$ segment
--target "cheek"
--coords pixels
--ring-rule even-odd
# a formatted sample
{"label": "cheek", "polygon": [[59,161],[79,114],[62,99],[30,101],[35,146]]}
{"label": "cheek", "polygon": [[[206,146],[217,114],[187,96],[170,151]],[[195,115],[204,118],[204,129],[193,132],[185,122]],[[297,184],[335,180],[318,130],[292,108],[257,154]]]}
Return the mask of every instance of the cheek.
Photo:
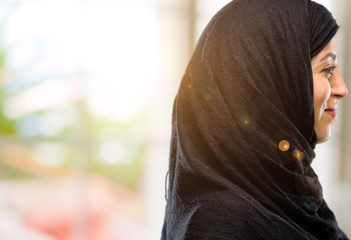
{"label": "cheek", "polygon": [[321,110],[321,108],[325,109],[324,108],[330,96],[331,92],[331,88],[328,80],[326,79],[322,79],[318,78],[313,81],[313,104],[316,109],[314,110]]}
{"label": "cheek", "polygon": [[331,92],[331,88],[328,80],[323,78],[314,78],[313,84],[314,94],[313,98],[314,102],[314,107],[316,120],[319,119],[324,110],[327,106],[327,100],[329,99]]}

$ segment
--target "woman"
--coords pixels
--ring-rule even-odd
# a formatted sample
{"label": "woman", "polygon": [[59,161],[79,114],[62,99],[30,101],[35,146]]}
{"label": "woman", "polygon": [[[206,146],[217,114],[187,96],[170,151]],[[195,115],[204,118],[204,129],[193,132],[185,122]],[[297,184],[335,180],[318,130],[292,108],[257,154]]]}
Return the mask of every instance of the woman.
{"label": "woman", "polygon": [[348,239],[338,226],[334,215],[323,199],[322,190],[317,176],[311,167],[316,143],[324,142],[329,138],[331,126],[336,120],[336,103],[347,95],[347,89],[338,69],[335,36],[338,26],[332,16],[323,6],[308,0],[234,0],[222,9],[211,21],[202,34],[182,81],[174,103],[168,191],[166,213],[162,235],[163,240],[269,239]]}

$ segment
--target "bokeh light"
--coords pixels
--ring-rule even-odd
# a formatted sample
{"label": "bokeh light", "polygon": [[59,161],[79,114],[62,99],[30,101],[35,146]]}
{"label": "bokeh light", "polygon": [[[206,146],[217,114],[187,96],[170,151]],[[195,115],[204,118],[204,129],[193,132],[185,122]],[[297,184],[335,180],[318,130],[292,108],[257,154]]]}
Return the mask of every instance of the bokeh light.
{"label": "bokeh light", "polygon": [[292,156],[294,160],[299,162],[303,161],[306,157],[306,155],[304,149],[300,147],[296,148],[292,151]]}
{"label": "bokeh light", "polygon": [[279,149],[282,151],[288,151],[290,147],[290,143],[286,140],[281,140],[279,143]]}

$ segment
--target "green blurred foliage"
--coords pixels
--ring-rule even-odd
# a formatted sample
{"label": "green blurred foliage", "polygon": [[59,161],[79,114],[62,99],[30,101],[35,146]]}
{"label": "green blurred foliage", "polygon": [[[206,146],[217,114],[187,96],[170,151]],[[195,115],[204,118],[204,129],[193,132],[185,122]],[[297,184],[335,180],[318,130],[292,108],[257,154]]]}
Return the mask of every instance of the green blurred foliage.
{"label": "green blurred foliage", "polygon": [[4,100],[3,95],[4,89],[0,89],[0,135],[11,135],[11,136],[15,135],[16,131],[15,125],[15,121],[8,119],[4,114]]}
{"label": "green blurred foliage", "polygon": [[35,178],[35,176],[34,175],[15,167],[9,165],[0,161],[0,179],[20,179]]}
{"label": "green blurred foliage", "polygon": [[4,49],[0,46],[0,135],[15,135],[15,122],[7,118],[4,114],[4,96],[5,90],[3,87],[3,71],[1,71],[4,67],[6,58],[6,53]]}
{"label": "green blurred foliage", "polygon": [[[52,141],[63,146],[62,161],[60,166],[54,166],[67,170],[73,174],[77,171],[75,169],[83,166],[85,173],[98,174],[105,177],[115,183],[120,184],[134,188],[138,187],[141,180],[144,167],[144,161],[146,153],[146,143],[139,139],[134,135],[144,128],[145,116],[142,112],[132,120],[125,122],[120,122],[99,118],[91,114],[87,98],[82,100],[71,105],[79,117],[75,123],[65,128],[60,132],[54,136],[41,136],[39,132],[35,132],[35,128],[39,124],[34,121],[39,121],[44,114],[53,109],[43,110],[31,113],[18,119],[13,120],[6,117],[4,113],[4,105],[8,99],[43,82],[47,81],[45,78],[30,85],[26,85],[14,92],[4,85],[2,80],[6,62],[6,52],[0,47],[0,140],[10,137],[13,144],[21,145],[23,140],[31,142],[29,146],[23,147],[36,156],[36,144],[40,144]],[[5,148],[11,145],[2,144],[0,141],[0,179],[11,179],[41,177],[27,172],[23,166],[9,164],[10,159],[4,155]],[[109,140],[118,141],[124,145],[128,153],[124,162],[108,163],[104,162],[99,153],[102,142]],[[20,129],[24,125],[28,126],[32,133],[26,134]],[[29,164],[34,159],[23,159],[23,164]],[[80,159],[84,159],[85,163],[80,165],[76,163]],[[34,164],[40,165],[40,162]],[[50,154],[46,157],[50,158]]]}

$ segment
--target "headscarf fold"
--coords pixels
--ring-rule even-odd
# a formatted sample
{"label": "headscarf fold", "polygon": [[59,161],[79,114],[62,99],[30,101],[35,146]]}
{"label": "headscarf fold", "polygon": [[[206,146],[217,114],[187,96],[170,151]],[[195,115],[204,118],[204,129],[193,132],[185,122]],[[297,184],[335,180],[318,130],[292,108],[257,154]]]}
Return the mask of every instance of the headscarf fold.
{"label": "headscarf fold", "polygon": [[341,240],[348,239],[338,226],[333,213],[328,207],[323,198],[322,189],[317,176],[311,167],[311,163],[315,155],[316,134],[314,130],[313,85],[311,65],[311,58],[327,45],[337,31],[338,26],[330,13],[323,6],[308,0],[234,0],[215,15],[202,34],[187,68],[173,105],[172,132],[170,155],[168,198],[162,236],[162,240],[229,239],[330,239]]}

